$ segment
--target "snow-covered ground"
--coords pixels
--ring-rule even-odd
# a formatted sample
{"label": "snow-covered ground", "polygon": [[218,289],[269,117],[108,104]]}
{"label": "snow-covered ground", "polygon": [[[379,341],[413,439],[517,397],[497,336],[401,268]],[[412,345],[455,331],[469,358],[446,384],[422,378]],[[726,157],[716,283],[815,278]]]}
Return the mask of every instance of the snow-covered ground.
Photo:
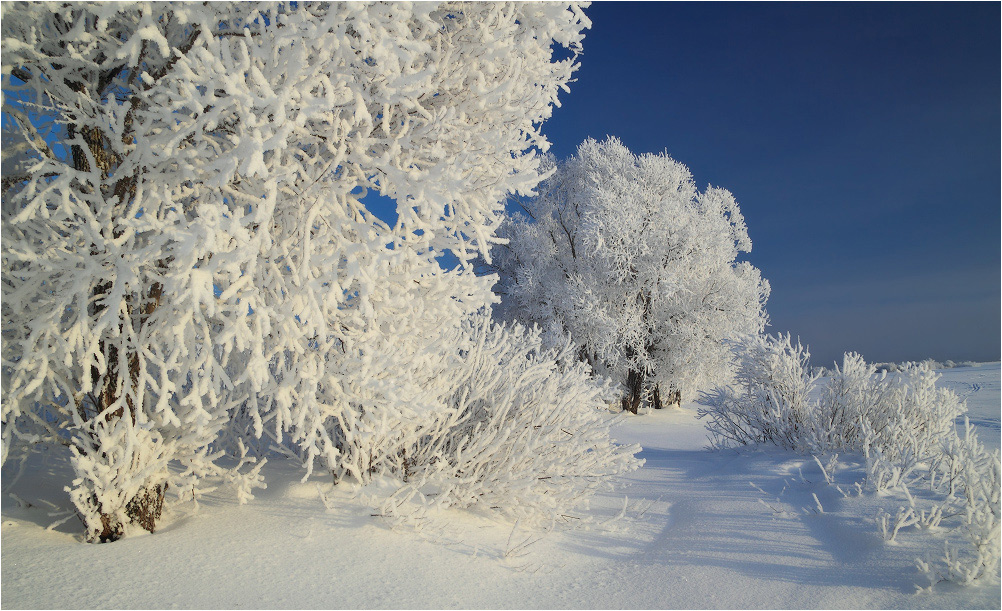
{"label": "snow-covered ground", "polygon": [[[913,558],[942,551],[942,541],[903,530],[894,544],[883,543],[872,519],[879,507],[892,507],[897,499],[853,494],[847,484],[862,476],[858,461],[843,456],[836,477],[846,495],[826,483],[814,460],[772,448],[714,452],[704,450],[705,434],[691,403],[682,409],[626,418],[615,428],[619,441],[642,443],[647,465],[627,478],[616,492],[597,496],[590,509],[547,534],[493,522],[466,512],[444,512],[416,529],[390,530],[364,503],[318,476],[303,484],[298,466],[275,460],[266,467],[269,485],[252,503],[240,506],[225,490],[214,493],[195,510],[189,505],[176,508],[156,534],[133,537],[108,545],[83,544],[75,517],[46,530],[66,514],[70,502],[58,484],[67,467],[64,455],[42,455],[2,501],[2,567],[0,603],[4,608],[481,608],[1001,608],[998,584],[964,588],[945,583],[916,595],[915,584],[925,585]],[[1000,366],[944,370],[941,382],[967,399],[971,419],[988,447],[1000,446]],[[333,508],[322,504],[318,484]]]}

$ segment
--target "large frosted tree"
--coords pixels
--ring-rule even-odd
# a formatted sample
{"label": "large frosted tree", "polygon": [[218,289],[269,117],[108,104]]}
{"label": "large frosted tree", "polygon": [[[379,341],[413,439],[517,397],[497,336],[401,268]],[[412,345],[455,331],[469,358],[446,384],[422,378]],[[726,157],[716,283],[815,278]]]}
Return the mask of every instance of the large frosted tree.
{"label": "large frosted tree", "polygon": [[[229,478],[246,494],[259,482],[258,471],[220,466],[220,438],[236,424],[250,437],[266,435],[296,448],[309,470],[317,459],[337,476],[407,471],[406,439],[440,417],[452,388],[435,383],[460,359],[459,327],[464,317],[491,302],[490,279],[477,278],[464,266],[444,272],[435,259],[448,249],[465,262],[489,249],[508,194],[532,190],[540,178],[536,148],[548,147],[539,130],[574,70],[586,19],[577,5],[504,3],[184,3],[5,3],[3,7],[3,460],[50,442],[70,446],[75,477],[70,493],[92,540],[114,540],[131,524],[154,530],[168,486],[183,497],[201,494],[207,478]],[[367,211],[363,196],[371,189],[397,200],[399,220],[391,227]],[[565,60],[553,58],[554,43],[571,50]]]}
{"label": "large frosted tree", "polygon": [[538,197],[519,200],[523,213],[514,216],[501,233],[510,242],[495,248],[495,265],[502,277],[497,289],[502,297],[501,316],[539,325],[552,333],[569,333],[579,346],[581,356],[600,372],[623,384],[623,408],[634,412],[647,399],[657,408],[681,401],[728,376],[731,368],[726,339],[761,332],[766,322],[765,304],[770,288],[757,269],[737,257],[752,248],[744,220],[731,193],[718,187],[699,192],[687,167],[664,154],[634,155],[616,138],[603,141],[585,140],[572,158],[554,166],[554,174],[539,187]]}

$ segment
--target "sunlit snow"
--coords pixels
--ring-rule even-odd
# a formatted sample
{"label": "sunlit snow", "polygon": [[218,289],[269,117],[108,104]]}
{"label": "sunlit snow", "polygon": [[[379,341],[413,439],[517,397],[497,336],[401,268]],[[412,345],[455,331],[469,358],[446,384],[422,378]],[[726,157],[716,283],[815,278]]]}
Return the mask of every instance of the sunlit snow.
{"label": "sunlit snow", "polygon": [[[418,529],[394,531],[348,491],[332,491],[329,479],[317,475],[300,484],[301,469],[290,461],[272,461],[265,470],[270,485],[251,504],[239,505],[225,490],[209,495],[197,513],[185,505],[169,516],[160,531],[109,545],[83,545],[75,517],[46,531],[71,511],[57,475],[67,469],[64,455],[46,453],[2,501],[2,607],[419,608],[1000,608],[1000,589],[991,583],[964,588],[942,586],[916,595],[916,585],[925,585],[912,560],[917,556],[941,552],[941,542],[903,530],[894,546],[883,543],[872,518],[881,503],[893,505],[897,498],[843,497],[827,484],[811,458],[772,448],[712,452],[705,450],[705,428],[695,417],[696,404],[685,404],[681,410],[664,410],[622,420],[613,431],[621,442],[642,443],[645,466],[621,482],[617,491],[600,495],[580,517],[592,518],[589,525],[575,528],[572,519],[548,535],[453,509],[435,516]],[[1000,367],[997,363],[942,371],[941,383],[966,399],[970,416],[987,446],[1000,446]],[[847,466],[840,478],[859,475]],[[321,493],[332,502],[333,510],[322,504]]]}

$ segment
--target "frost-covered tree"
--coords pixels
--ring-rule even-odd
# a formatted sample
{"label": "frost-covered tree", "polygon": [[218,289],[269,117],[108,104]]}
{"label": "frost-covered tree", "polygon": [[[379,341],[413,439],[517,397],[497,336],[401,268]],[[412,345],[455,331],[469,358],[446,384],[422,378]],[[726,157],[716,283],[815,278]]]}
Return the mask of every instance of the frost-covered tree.
{"label": "frost-covered tree", "polygon": [[540,186],[538,197],[519,200],[524,214],[516,216],[501,230],[509,244],[495,248],[495,263],[500,273],[501,317],[516,319],[559,333],[569,332],[580,347],[580,354],[599,371],[624,384],[623,408],[635,413],[647,396],[655,408],[681,401],[729,374],[730,358],[725,340],[761,331],[766,321],[764,306],[770,287],[751,264],[736,259],[751,247],[744,220],[731,193],[715,187],[699,193],[687,168],[665,154],[634,155],[615,137],[600,142],[590,139],[580,145],[576,155],[554,167],[554,174]]}
{"label": "frost-covered tree", "polygon": [[[436,382],[461,360],[454,332],[465,316],[491,302],[490,279],[477,278],[465,266],[443,272],[435,258],[449,249],[465,262],[489,248],[507,195],[531,190],[540,179],[536,149],[548,146],[539,130],[573,71],[587,19],[574,4],[160,3],[3,4],[4,150],[15,141],[18,154],[3,163],[3,459],[46,441],[71,446],[76,477],[70,493],[92,540],[115,540],[132,523],[153,531],[168,487],[184,496],[199,495],[208,476],[235,478],[246,494],[259,477],[220,466],[219,438],[234,421],[248,434],[293,444],[310,469],[317,458],[338,476],[405,470],[404,438],[435,418],[449,389]],[[399,219],[392,227],[369,213],[362,200],[370,188],[397,200]],[[567,59],[554,60],[553,43],[569,48]]]}

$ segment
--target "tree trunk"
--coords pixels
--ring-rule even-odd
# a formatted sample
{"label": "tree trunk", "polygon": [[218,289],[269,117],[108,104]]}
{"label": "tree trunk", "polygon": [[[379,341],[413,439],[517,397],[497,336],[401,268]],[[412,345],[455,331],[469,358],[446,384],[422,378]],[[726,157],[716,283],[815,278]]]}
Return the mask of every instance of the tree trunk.
{"label": "tree trunk", "polygon": [[666,405],[670,405],[681,406],[681,390],[673,384],[668,386],[668,391],[666,395],[665,400]]}
{"label": "tree trunk", "polygon": [[144,488],[129,502],[125,511],[132,521],[151,533],[155,531],[157,523],[161,517],[164,503],[164,498],[167,487],[166,483],[156,486]]}
{"label": "tree trunk", "polygon": [[627,377],[627,396],[622,399],[622,410],[637,414],[642,401],[643,391],[644,374],[631,368]]}
{"label": "tree trunk", "polygon": [[[156,526],[162,514],[167,483],[155,486],[144,488],[126,504],[126,514],[132,523],[137,524],[149,532],[155,532]],[[124,525],[112,515],[105,513],[100,513],[102,530],[87,535],[94,538],[89,541],[103,543],[117,541],[124,535]]]}
{"label": "tree trunk", "polygon": [[[109,421],[126,416],[126,410],[134,425],[136,421],[136,411],[143,407],[134,404],[132,394],[128,390],[138,387],[140,372],[139,354],[126,354],[127,372],[121,372],[119,349],[115,344],[101,340],[99,346],[105,357],[106,369],[103,375],[96,366],[91,369],[92,384],[99,389],[96,397],[92,395],[96,415],[120,400],[118,385],[120,378],[127,375],[124,388],[125,402],[119,408],[103,415]],[[161,517],[167,483],[142,488],[127,504],[125,511],[131,522],[152,533]],[[103,179],[109,178],[120,161],[104,134],[97,128],[80,128],[71,124],[68,129],[71,137],[79,130]],[[95,498],[102,524],[102,532],[96,533],[98,542],[116,541],[123,536],[124,525],[113,514],[104,512]],[[140,327],[159,305],[162,297],[162,284],[152,283],[145,301],[140,294],[139,321]],[[122,207],[135,196],[136,182],[135,176],[124,176],[115,181],[113,192],[118,199],[117,205]],[[73,145],[71,151],[75,169],[82,172],[91,172],[90,161],[81,146]],[[112,282],[102,282],[93,288],[97,313],[107,307],[100,299],[112,288]],[[126,297],[128,310],[131,316],[134,312],[132,300]],[[117,238],[122,231],[116,227],[112,232]],[[165,267],[164,261],[158,261],[159,267]],[[127,141],[128,133],[122,140]]]}
{"label": "tree trunk", "polygon": [[680,406],[681,400],[681,391],[672,384],[669,384],[667,393],[662,397],[659,384],[655,386],[652,393],[652,402],[654,409],[663,409],[664,407],[673,405]]}

